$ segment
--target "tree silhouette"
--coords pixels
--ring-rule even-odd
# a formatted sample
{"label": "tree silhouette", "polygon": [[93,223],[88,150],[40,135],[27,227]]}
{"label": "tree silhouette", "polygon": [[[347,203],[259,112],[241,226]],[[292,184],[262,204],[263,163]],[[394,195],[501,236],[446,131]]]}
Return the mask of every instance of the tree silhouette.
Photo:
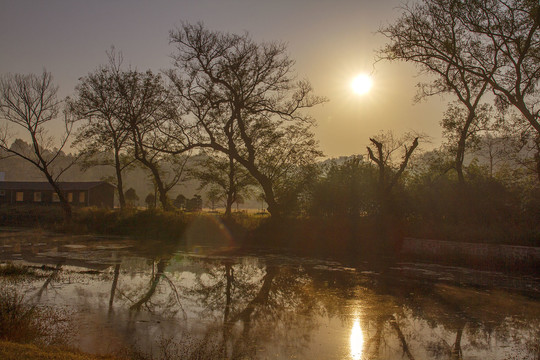
{"label": "tree silhouette", "polygon": [[[77,132],[76,145],[81,145],[86,167],[100,165],[113,166],[115,171],[115,178],[119,199],[120,208],[124,209],[126,205],[124,190],[123,172],[132,165],[135,159],[127,153],[130,133],[128,124],[120,116],[119,110],[123,100],[118,90],[118,82],[121,77],[121,66],[122,58],[114,53],[114,48],[109,54],[109,64],[101,67],[81,79],[76,88],[76,96],[72,99],[68,99],[69,108],[76,118],[84,121]],[[112,153],[112,160],[109,154]]]}
{"label": "tree silhouette", "polygon": [[139,197],[136,193],[136,192],[133,188],[129,188],[125,193],[124,198],[125,196],[126,203],[131,206],[136,206],[137,203],[138,205]]}
{"label": "tree silhouette", "polygon": [[215,156],[210,155],[189,171],[192,176],[200,181],[199,191],[206,187],[211,187],[208,194],[212,193],[212,198],[214,198],[214,202],[225,199],[225,217],[229,217],[231,214],[232,205],[238,202],[240,196],[248,197],[252,186],[256,184],[255,179],[241,166],[233,159]]}
{"label": "tree silhouette", "polygon": [[223,153],[246,168],[262,187],[270,213],[276,217],[283,213],[275,193],[274,182],[293,167],[310,163],[319,155],[311,129],[314,123],[308,116],[300,114],[300,110],[320,104],[324,99],[312,96],[311,86],[305,81],[295,82],[292,72],[293,61],[287,57],[285,45],[274,43],[257,44],[247,35],[236,35],[209,31],[201,24],[185,24],[171,32],[170,39],[176,50],[174,56],[176,69],[168,73],[178,91],[186,121],[192,125],[187,132],[185,125],[176,129],[177,139],[183,144],[178,150],[169,145],[168,151],[172,153],[181,152],[186,143],[215,150]]}
{"label": "tree silhouette", "polygon": [[154,194],[150,193],[146,196],[145,201],[145,203],[149,209],[151,208],[155,208],[156,204],[156,198]]}
{"label": "tree silhouette", "polygon": [[[52,121],[56,119],[60,110],[61,102],[57,98],[58,87],[52,83],[52,75],[44,70],[41,76],[33,74],[26,75],[16,74],[3,75],[0,81],[0,116],[6,121],[6,125],[0,133],[0,149],[19,157],[32,164],[41,171],[59,198],[63,211],[65,221],[69,223],[72,217],[72,209],[66,197],[58,184],[60,176],[74,164],[77,158],[65,166],[57,167],[58,157],[63,154],[63,150],[71,134],[73,123],[67,114],[64,114],[64,134],[60,141],[59,146],[55,147],[54,139],[48,136],[46,126]],[[18,128],[22,128],[30,138],[31,151],[21,151],[7,142],[12,136],[8,124],[14,125]]]}
{"label": "tree silhouette", "polygon": [[476,110],[483,92],[488,88],[495,94],[497,107],[503,111],[510,106],[515,107],[532,128],[536,130],[536,136],[540,136],[540,92],[538,88],[540,77],[540,25],[537,20],[540,6],[537,2],[525,0],[502,1],[498,0],[472,1],[449,0],[426,0],[403,7],[404,14],[392,25],[380,31],[390,39],[391,43],[382,50],[384,58],[409,61],[420,65],[422,71],[436,75],[440,78],[424,89],[424,94],[452,91],[467,109],[466,119],[459,127],[460,139],[457,146],[456,161],[458,172],[469,128],[476,116]]}

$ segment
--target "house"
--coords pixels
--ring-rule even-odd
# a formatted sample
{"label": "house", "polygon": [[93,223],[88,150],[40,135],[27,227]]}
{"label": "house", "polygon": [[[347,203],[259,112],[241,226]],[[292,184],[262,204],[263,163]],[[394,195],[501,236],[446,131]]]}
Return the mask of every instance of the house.
{"label": "house", "polygon": [[[39,204],[48,205],[60,202],[59,197],[48,182],[0,181],[0,205],[5,204],[17,205],[18,204]],[[70,204],[74,206],[93,206],[110,208],[114,208],[114,198],[115,186],[103,181],[96,182],[59,182],[58,185]]]}

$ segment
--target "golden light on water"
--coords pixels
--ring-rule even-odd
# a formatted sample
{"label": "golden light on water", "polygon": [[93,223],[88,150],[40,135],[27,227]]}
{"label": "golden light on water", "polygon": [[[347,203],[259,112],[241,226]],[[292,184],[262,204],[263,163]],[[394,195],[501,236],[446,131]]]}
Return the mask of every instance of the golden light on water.
{"label": "golden light on water", "polygon": [[353,326],[351,330],[350,340],[350,344],[351,358],[354,360],[360,360],[362,357],[363,348],[364,342],[364,338],[362,330],[359,319],[355,319]]}

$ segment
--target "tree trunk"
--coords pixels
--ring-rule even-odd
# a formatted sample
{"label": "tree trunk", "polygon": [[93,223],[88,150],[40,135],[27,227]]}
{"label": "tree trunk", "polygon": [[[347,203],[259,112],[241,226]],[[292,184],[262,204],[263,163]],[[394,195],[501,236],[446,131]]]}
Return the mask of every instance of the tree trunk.
{"label": "tree trunk", "polygon": [[263,190],[266,202],[268,206],[267,210],[274,219],[281,218],[283,214],[282,210],[275,197],[274,193],[271,179],[269,178],[258,170],[255,165],[250,163],[238,155],[236,159],[239,163],[245,167],[250,173],[260,184]]}
{"label": "tree trunk", "polygon": [[225,266],[226,287],[225,291],[226,297],[226,301],[224,315],[224,324],[228,323],[229,318],[232,301],[232,288],[234,279],[234,275],[232,266],[230,263],[226,263]]}
{"label": "tree trunk", "polygon": [[66,224],[70,224],[72,220],[72,210],[70,205],[68,201],[63,193],[60,189],[58,185],[47,171],[44,172],[49,183],[51,185],[58,196],[61,204],[64,215],[64,221]]}
{"label": "tree trunk", "polygon": [[275,197],[273,189],[270,180],[265,176],[263,179],[259,180],[265,194],[265,200],[268,205],[267,209],[271,216],[275,219],[281,218],[283,214],[282,210],[277,201]]}
{"label": "tree trunk", "polygon": [[468,135],[469,129],[476,116],[474,110],[469,108],[469,112],[465,123],[460,133],[460,137],[458,142],[458,146],[456,152],[455,162],[455,166],[458,178],[459,183],[463,188],[465,181],[463,171],[463,167],[464,157],[466,146],[466,142]]}
{"label": "tree trunk", "polygon": [[162,206],[163,210],[167,211],[171,211],[175,208],[168,202],[167,191],[165,188],[163,181],[160,176],[158,168],[152,163],[148,161],[144,158],[140,157],[139,159],[151,172],[153,176],[158,192],[159,196],[159,200]]}
{"label": "tree trunk", "polygon": [[119,155],[117,151],[115,151],[115,168],[117,180],[117,187],[120,209],[123,210],[126,208],[126,203],[123,188],[123,182],[122,173]]}
{"label": "tree trunk", "polygon": [[231,157],[244,167],[262,187],[268,207],[267,210],[273,218],[279,218],[283,215],[282,210],[277,201],[274,194],[272,180],[267,176],[259,171],[254,163],[244,158],[234,149],[228,149],[217,144],[213,143],[210,147],[217,151],[219,151]]}
{"label": "tree trunk", "polygon": [[414,360],[415,359],[411,352],[407,343],[405,337],[400,328],[396,318],[393,316],[391,316],[390,321],[391,326],[393,327],[396,332],[401,345],[403,351],[407,356],[410,360]]}
{"label": "tree trunk", "polygon": [[167,192],[161,179],[158,175],[157,177],[154,178],[154,179],[156,183],[159,196],[159,199],[163,209],[166,211],[172,211],[173,209],[168,200],[167,193]]}
{"label": "tree trunk", "polygon": [[[536,167],[536,173],[537,175],[539,183],[540,181],[540,133],[536,138],[535,140],[536,152],[534,155],[534,159]],[[540,9],[539,12],[540,14]]]}
{"label": "tree trunk", "polygon": [[261,306],[266,304],[268,300],[272,284],[274,279],[279,273],[279,268],[274,266],[267,266],[265,275],[263,278],[263,283],[259,291],[255,297],[248,304],[244,309],[236,315],[228,322],[227,326],[231,326],[239,320],[243,321],[244,325],[244,330],[249,329],[249,325],[251,322],[251,316],[252,314],[258,306]]}
{"label": "tree trunk", "polygon": [[229,173],[228,175],[229,185],[227,193],[226,206],[224,217],[229,218],[231,215],[232,211],[231,211],[233,203],[234,203],[235,199],[236,189],[234,176],[235,176],[234,160],[232,156],[229,156]]}

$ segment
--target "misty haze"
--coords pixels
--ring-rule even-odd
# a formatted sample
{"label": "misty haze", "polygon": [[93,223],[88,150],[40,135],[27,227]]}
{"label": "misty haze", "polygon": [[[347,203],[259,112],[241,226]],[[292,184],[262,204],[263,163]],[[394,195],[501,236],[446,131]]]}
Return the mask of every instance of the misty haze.
{"label": "misty haze", "polygon": [[83,2],[57,0],[46,2],[4,1],[0,15],[0,215],[0,359],[134,359],[145,360],[204,359],[450,359],[540,359],[540,3],[535,0],[434,0],[370,2],[349,0],[273,2],[231,1]]}

